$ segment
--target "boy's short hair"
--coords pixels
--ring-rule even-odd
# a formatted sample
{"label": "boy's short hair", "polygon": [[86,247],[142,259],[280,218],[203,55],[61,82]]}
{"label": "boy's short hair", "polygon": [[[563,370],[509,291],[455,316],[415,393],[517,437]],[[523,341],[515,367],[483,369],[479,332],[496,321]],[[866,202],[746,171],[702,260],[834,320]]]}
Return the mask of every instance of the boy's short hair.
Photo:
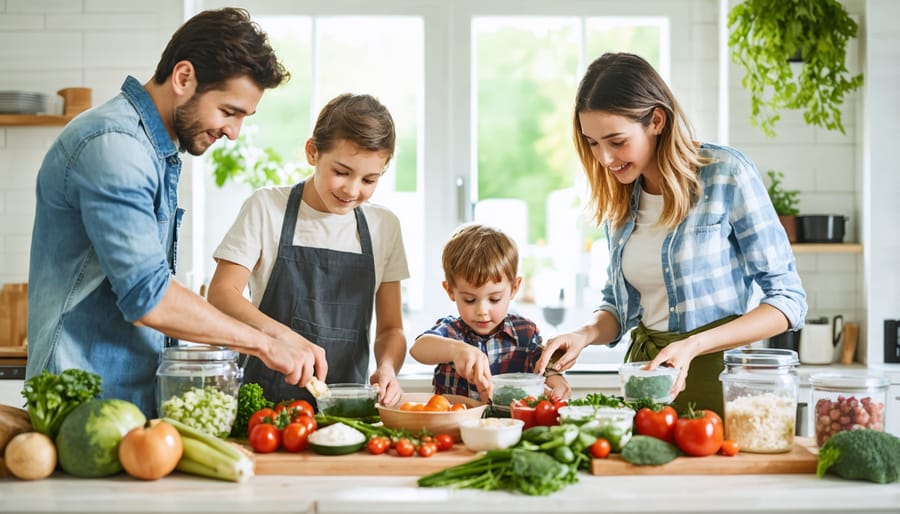
{"label": "boy's short hair", "polygon": [[499,229],[481,224],[472,223],[461,226],[451,235],[442,252],[442,263],[447,283],[451,288],[455,286],[455,278],[461,278],[476,288],[490,282],[500,282],[505,279],[512,283],[516,278],[518,270],[518,253],[516,243]]}

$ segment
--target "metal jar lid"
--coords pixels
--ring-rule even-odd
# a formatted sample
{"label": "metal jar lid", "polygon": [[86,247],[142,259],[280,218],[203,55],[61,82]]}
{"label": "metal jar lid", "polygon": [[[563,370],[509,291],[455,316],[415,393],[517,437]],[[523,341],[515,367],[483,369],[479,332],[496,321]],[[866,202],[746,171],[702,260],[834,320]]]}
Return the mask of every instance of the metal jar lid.
{"label": "metal jar lid", "polygon": [[162,360],[167,361],[228,361],[235,360],[238,354],[237,352],[222,346],[200,345],[181,345],[183,346],[168,347],[163,350],[162,356]]}
{"label": "metal jar lid", "polygon": [[820,391],[843,392],[859,392],[875,390],[886,390],[890,383],[886,376],[867,373],[841,373],[827,372],[825,373],[817,373],[810,376],[809,381],[812,387]]}
{"label": "metal jar lid", "polygon": [[798,355],[796,351],[786,349],[766,348],[744,348],[731,350],[724,352],[724,362],[727,368],[742,367],[740,368],[763,369],[793,368],[799,365]]}

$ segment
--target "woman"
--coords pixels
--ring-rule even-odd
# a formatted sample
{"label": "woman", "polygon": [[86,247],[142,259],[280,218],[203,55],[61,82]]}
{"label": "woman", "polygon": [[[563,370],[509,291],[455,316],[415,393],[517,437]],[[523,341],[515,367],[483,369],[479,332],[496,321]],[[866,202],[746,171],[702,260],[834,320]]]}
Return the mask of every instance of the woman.
{"label": "woman", "polygon": [[[394,122],[386,107],[370,95],[343,94],[331,100],[320,112],[312,136],[305,144],[307,159],[315,171],[309,179],[293,186],[261,188],[246,201],[237,219],[213,255],[218,264],[208,292],[208,301],[223,311],[268,334],[282,338],[314,343],[327,364],[327,377],[321,368],[315,374],[329,383],[364,383],[367,379],[369,355],[369,332],[374,307],[376,326],[374,341],[375,372],[367,380],[379,387],[380,400],[389,405],[399,400],[402,391],[396,376],[407,352],[402,322],[400,281],[409,276],[398,217],[389,210],[369,202],[395,149]],[[285,382],[283,376],[266,368],[256,357],[250,357],[244,369],[244,382],[259,382],[270,400],[304,399],[315,402],[310,393]],[[252,300],[248,301],[242,294],[248,283]]]}
{"label": "woman", "polygon": [[[560,372],[571,367],[584,347],[593,344],[616,344],[631,329],[627,361],[649,361],[649,369],[664,365],[680,369],[672,391],[679,412],[689,403],[721,413],[723,409],[722,392],[718,376],[723,367],[723,351],[802,327],[807,307],[791,248],[754,164],[736,149],[693,141],[692,127],[666,84],[647,61],[636,55],[607,53],[591,63],[578,88],[574,113],[574,140],[590,186],[595,220],[605,227],[610,254],[610,265],[602,301],[592,321],[575,330],[550,339],[535,371],[541,373],[556,350],[564,351],[553,367]],[[764,293],[760,304],[747,312],[753,282]]]}

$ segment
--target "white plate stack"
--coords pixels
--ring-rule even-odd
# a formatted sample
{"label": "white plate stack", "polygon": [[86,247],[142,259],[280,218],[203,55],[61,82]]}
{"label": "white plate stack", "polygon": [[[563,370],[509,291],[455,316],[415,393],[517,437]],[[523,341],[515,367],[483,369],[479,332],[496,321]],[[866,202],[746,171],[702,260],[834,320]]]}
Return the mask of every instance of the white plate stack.
{"label": "white plate stack", "polygon": [[36,114],[46,112],[46,95],[40,93],[20,91],[0,91],[0,114]]}

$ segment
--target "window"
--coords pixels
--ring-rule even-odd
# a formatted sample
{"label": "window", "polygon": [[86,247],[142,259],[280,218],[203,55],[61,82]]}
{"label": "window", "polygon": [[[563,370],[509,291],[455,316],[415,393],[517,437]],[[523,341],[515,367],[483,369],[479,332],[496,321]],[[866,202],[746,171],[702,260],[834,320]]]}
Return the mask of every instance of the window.
{"label": "window", "polygon": [[[292,74],[290,84],[265,94],[256,115],[245,123],[245,130],[258,146],[271,146],[287,160],[304,164],[303,147],[319,110],[329,98],[346,91],[370,93],[380,98],[391,111],[399,132],[396,154],[372,201],[390,207],[401,218],[411,278],[404,282],[405,324],[409,343],[439,317],[456,312],[441,288],[440,252],[447,236],[459,223],[476,219],[501,225],[516,238],[520,248],[520,272],[527,280],[513,309],[536,320],[545,336],[584,323],[597,303],[606,272],[606,243],[583,209],[586,186],[571,140],[571,107],[577,83],[588,61],[606,51],[630,51],[642,54],[668,77],[669,18],[658,16],[600,16],[606,12],[621,13],[621,7],[607,9],[612,3],[598,1],[593,13],[576,12],[585,4],[560,0],[552,6],[560,12],[548,15],[545,3],[525,1],[514,4],[475,1],[410,3],[385,1],[369,7],[335,0],[333,5],[291,6],[261,0],[247,3]],[[211,277],[215,265],[208,257],[221,239],[250,189],[239,184],[218,188],[207,178],[204,250],[204,277]],[[555,306],[561,299],[566,311],[556,327],[543,317],[542,306]],[[495,4],[516,5],[516,15],[491,12]]]}

